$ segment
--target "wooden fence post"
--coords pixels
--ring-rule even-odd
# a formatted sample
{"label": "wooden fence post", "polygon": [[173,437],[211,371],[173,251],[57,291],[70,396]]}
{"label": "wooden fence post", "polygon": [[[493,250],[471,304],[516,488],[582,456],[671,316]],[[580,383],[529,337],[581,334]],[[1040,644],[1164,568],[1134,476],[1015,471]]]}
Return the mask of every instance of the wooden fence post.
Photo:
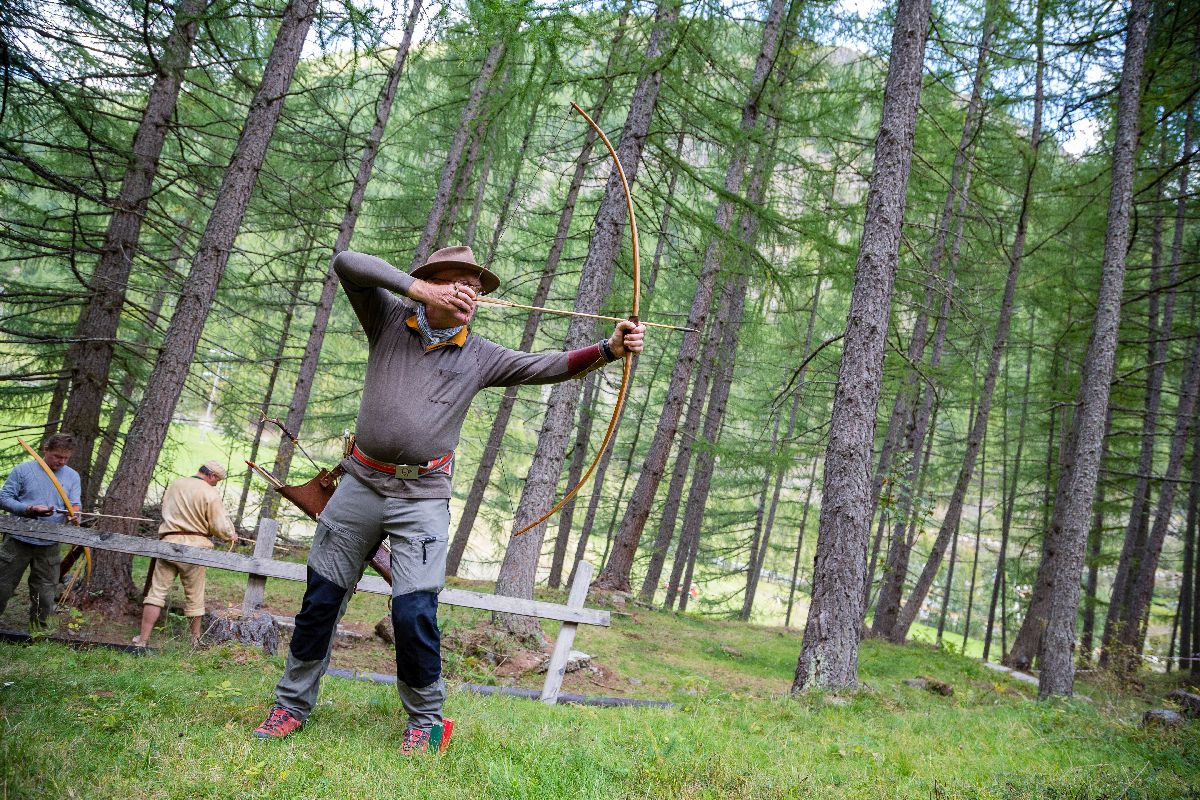
{"label": "wooden fence post", "polygon": [[[539,701],[552,705],[556,704],[563,680],[568,659],[574,640],[578,624],[564,621],[561,626],[548,667],[546,678]],[[577,566],[575,578],[570,587],[567,604],[567,608],[583,608],[593,573],[593,566],[585,561],[580,561]]]}
{"label": "wooden fence post", "polygon": [[[253,554],[255,558],[271,559],[279,526],[276,520],[264,517],[259,520],[256,536],[256,541]],[[262,607],[267,577],[251,573],[248,577],[242,611],[243,617],[249,617]]]}

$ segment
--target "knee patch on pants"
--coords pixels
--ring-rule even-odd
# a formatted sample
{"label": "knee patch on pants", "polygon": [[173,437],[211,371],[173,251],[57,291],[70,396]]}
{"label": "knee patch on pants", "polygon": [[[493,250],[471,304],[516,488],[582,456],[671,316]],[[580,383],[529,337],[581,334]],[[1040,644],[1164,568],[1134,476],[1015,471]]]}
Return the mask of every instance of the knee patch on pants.
{"label": "knee patch on pants", "polygon": [[411,687],[426,687],[436,682],[441,675],[440,634],[437,623],[437,591],[407,593],[392,599],[391,614],[395,633],[397,674],[399,680]]}
{"label": "knee patch on pants", "polygon": [[341,607],[348,590],[327,579],[309,567],[307,571],[307,587],[300,612],[296,619],[295,626],[289,651],[300,661],[314,661],[323,659],[327,653]]}

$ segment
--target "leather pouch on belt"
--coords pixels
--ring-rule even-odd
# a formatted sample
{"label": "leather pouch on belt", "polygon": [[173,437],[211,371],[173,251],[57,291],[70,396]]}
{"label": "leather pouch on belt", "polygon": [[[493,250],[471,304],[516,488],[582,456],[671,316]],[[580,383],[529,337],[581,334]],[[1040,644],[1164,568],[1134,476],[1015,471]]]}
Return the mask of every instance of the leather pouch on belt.
{"label": "leather pouch on belt", "polygon": [[[336,488],[337,481],[345,471],[340,465],[331,471],[323,469],[313,478],[303,484],[292,486],[279,487],[279,493],[315,521],[328,503]],[[371,566],[391,584],[392,578],[390,552],[381,544],[370,560]]]}
{"label": "leather pouch on belt", "polygon": [[321,469],[317,475],[303,484],[292,486],[284,486],[279,488],[279,493],[315,521],[332,496],[336,488],[337,479],[344,473],[340,465],[331,470]]}

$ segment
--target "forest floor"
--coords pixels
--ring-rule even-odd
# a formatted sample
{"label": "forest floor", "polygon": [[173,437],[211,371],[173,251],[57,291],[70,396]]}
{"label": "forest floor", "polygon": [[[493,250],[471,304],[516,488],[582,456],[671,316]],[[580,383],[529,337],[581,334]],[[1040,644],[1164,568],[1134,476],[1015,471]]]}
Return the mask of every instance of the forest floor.
{"label": "forest floor", "polygon": [[[1169,676],[1150,675],[1137,691],[1121,691],[1098,676],[1083,676],[1076,699],[1037,703],[1036,689],[984,668],[978,661],[923,645],[895,646],[867,640],[860,652],[861,691],[788,696],[801,638],[800,631],[670,614],[638,608],[614,609],[612,628],[581,627],[575,646],[593,656],[597,667],[568,674],[564,691],[671,701],[672,709],[543,705],[518,698],[481,696],[456,688],[460,682],[540,686],[543,675],[505,675],[520,654],[488,644],[480,612],[447,608],[442,615],[450,691],[446,713],[458,722],[449,753],[406,761],[397,756],[403,713],[391,687],[333,677],[324,682],[320,704],[305,729],[283,742],[261,742],[248,736],[268,710],[284,658],[228,645],[194,652],[186,643],[186,621],[172,613],[155,633],[156,652],[142,656],[102,649],[75,650],[56,643],[0,644],[0,798],[296,798],[300,797],[541,798],[1200,798],[1200,722],[1174,731],[1141,728],[1140,717],[1171,687]],[[363,636],[338,639],[333,666],[386,673],[393,671],[390,649],[368,633],[385,612],[384,598],[360,595],[353,599],[345,623]],[[101,621],[76,612],[62,616],[58,634],[128,642],[134,620]],[[268,602],[278,614],[295,614],[301,586],[278,581],[268,584]],[[238,600],[236,577],[210,570],[209,607]],[[920,675],[948,683],[954,694],[944,696],[903,683]],[[15,597],[0,623],[5,629],[22,629],[25,610]]]}

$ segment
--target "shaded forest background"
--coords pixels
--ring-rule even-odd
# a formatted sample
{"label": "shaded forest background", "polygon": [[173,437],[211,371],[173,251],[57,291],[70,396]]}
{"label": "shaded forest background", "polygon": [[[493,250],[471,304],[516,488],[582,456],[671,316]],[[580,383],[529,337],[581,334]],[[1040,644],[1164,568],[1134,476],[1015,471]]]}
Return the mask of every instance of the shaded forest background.
{"label": "shaded forest background", "polygon": [[[642,318],[701,329],[699,334],[652,332],[618,430],[588,489],[558,517],[506,548],[509,534],[580,478],[610,414],[621,378],[614,368],[567,386],[479,396],[457,452],[452,567],[498,575],[498,591],[529,595],[536,581],[560,585],[579,556],[603,565],[598,587],[683,610],[799,625],[812,595],[827,451],[872,177],[878,177],[885,84],[901,59],[892,32],[909,23],[928,33],[912,67],[920,76],[910,170],[895,196],[903,213],[881,325],[886,331],[867,503],[865,580],[842,587],[865,630],[902,642],[917,628],[937,641],[1026,667],[1041,653],[1038,568],[1055,548],[1056,493],[1075,464],[1075,423],[1113,231],[1129,36],[1142,22],[1146,43],[1133,94],[1134,152],[1119,320],[1094,501],[1088,503],[1074,657],[1131,671],[1200,650],[1195,551],[1200,454],[1196,432],[1198,228],[1192,171],[1200,15],[1189,3],[957,2],[881,8],[861,16],[830,2],[543,4],[493,1],[389,7],[335,2],[14,2],[0,10],[3,86],[0,95],[0,434],[8,438],[69,430],[83,441],[73,464],[85,477],[85,509],[134,515],[154,491],[154,470],[174,426],[211,425],[229,441],[227,502],[246,529],[259,514],[289,516],[237,467],[245,457],[306,479],[312,467],[259,421],[282,419],[319,463],[331,465],[356,414],[366,343],[327,269],[332,252],[351,246],[406,269],[438,245],[463,242],[503,277],[502,299],[618,316],[629,314],[631,255],[607,155],[568,104],[574,99],[609,132],[631,174],[642,248]],[[558,349],[597,339],[604,327],[481,306],[472,329],[511,348]],[[91,598],[121,609],[133,594],[127,559],[99,557]]]}

